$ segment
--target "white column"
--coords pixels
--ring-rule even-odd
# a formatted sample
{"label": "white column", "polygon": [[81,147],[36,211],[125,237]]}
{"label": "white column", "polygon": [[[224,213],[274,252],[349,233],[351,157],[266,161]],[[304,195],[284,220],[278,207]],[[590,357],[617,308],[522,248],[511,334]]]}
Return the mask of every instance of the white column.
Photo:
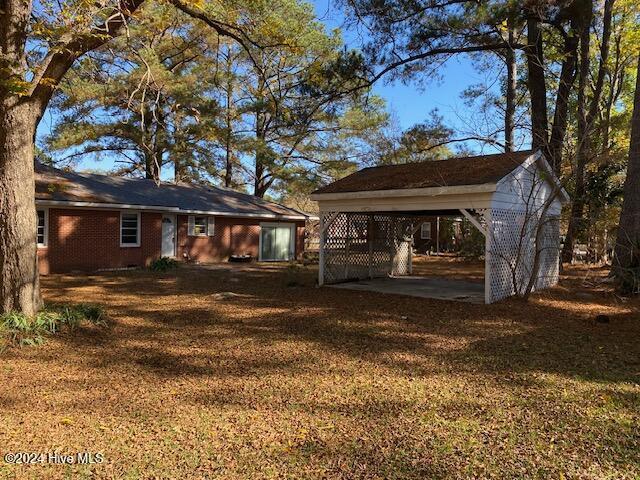
{"label": "white column", "polygon": [[320,211],[320,219],[319,228],[320,232],[319,245],[319,270],[318,285],[323,287],[324,281],[325,255],[326,232],[325,227],[324,213]]}
{"label": "white column", "polygon": [[491,263],[491,252],[494,236],[492,221],[492,214],[491,209],[487,209],[484,213],[484,218],[486,227],[485,242],[485,286],[484,290],[485,296],[485,304],[491,304],[491,278],[492,274]]}

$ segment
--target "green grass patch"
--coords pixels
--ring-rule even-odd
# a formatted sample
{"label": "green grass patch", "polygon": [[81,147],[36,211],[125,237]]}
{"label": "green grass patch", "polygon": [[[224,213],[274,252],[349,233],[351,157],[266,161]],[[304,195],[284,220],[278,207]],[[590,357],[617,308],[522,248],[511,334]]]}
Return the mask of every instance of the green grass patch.
{"label": "green grass patch", "polygon": [[47,336],[55,334],[64,329],[74,330],[83,322],[106,327],[107,319],[103,307],[97,304],[81,303],[77,304],[48,305],[33,317],[17,312],[11,312],[0,315],[0,350],[12,346],[32,346],[44,343]]}

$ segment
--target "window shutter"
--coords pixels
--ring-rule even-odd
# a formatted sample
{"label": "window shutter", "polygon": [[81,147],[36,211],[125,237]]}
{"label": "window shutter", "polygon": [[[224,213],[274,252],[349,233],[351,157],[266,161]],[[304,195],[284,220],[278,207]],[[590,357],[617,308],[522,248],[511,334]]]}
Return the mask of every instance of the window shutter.
{"label": "window shutter", "polygon": [[188,236],[194,236],[194,233],[195,217],[190,215],[188,217]]}
{"label": "window shutter", "polygon": [[208,236],[214,236],[215,232],[215,217],[210,216],[208,219],[207,232]]}

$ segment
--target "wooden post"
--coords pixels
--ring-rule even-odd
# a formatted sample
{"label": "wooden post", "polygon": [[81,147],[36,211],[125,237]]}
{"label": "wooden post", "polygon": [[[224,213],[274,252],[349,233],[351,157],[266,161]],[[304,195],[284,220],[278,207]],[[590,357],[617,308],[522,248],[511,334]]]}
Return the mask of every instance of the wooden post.
{"label": "wooden post", "polygon": [[319,227],[320,231],[319,246],[319,270],[318,285],[323,287],[324,283],[325,254],[326,234],[326,230],[324,226],[324,213],[320,211],[320,220]]}
{"label": "wooden post", "polygon": [[491,266],[491,251],[494,235],[492,224],[492,214],[491,209],[487,209],[484,216],[486,225],[485,246],[485,267],[484,284],[485,304],[491,304],[491,275],[492,271]]}
{"label": "wooden post", "polygon": [[368,217],[368,226],[367,230],[368,248],[368,261],[369,279],[373,279],[373,250],[374,232],[373,230],[374,226],[373,215],[369,214]]}

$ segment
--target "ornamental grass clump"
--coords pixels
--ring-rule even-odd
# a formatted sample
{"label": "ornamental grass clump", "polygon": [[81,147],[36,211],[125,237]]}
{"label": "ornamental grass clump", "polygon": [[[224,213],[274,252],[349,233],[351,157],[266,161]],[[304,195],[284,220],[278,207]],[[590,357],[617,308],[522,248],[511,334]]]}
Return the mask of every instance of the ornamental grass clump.
{"label": "ornamental grass clump", "polygon": [[34,316],[28,316],[19,312],[10,312],[0,315],[0,351],[12,346],[32,346],[44,343],[47,336],[58,333],[65,328],[72,331],[84,322],[100,326],[107,326],[107,321],[104,309],[100,305],[80,303],[78,304],[48,305]]}

